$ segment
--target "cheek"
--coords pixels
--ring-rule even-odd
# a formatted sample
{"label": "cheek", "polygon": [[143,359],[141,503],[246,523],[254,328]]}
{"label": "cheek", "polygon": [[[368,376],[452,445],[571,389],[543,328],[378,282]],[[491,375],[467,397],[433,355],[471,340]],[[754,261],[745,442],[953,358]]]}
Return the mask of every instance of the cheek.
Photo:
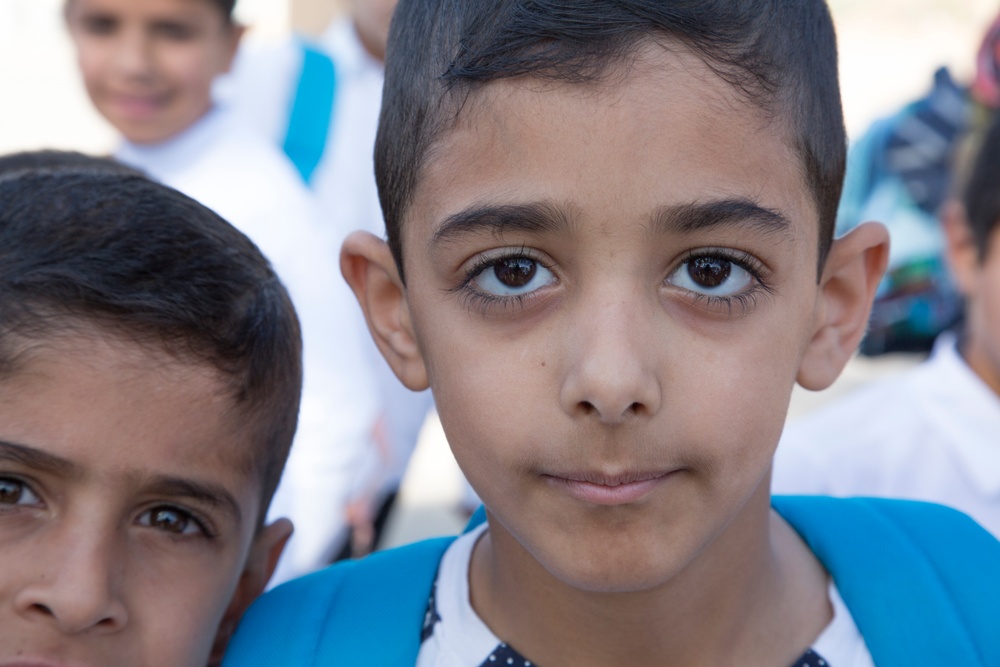
{"label": "cheek", "polygon": [[198,568],[186,568],[169,576],[146,581],[135,586],[139,594],[132,599],[143,605],[144,627],[156,628],[158,632],[148,635],[144,653],[152,660],[147,664],[166,667],[180,665],[196,665],[208,654],[214,641],[221,620],[235,589],[235,582],[226,574],[236,568],[214,565]]}

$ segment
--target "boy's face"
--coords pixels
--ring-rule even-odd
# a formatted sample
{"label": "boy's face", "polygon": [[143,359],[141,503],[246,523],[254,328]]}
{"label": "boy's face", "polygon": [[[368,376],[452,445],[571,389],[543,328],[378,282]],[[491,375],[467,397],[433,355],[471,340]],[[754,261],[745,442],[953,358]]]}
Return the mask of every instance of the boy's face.
{"label": "boy's face", "polygon": [[[821,318],[817,280],[817,215],[802,174],[801,160],[784,139],[697,58],[678,47],[668,57],[652,47],[611,84],[580,86],[518,78],[492,83],[465,104],[457,123],[431,152],[404,224],[403,243],[407,284],[400,317],[382,309],[378,288],[368,288],[368,316],[398,374],[414,389],[429,379],[446,433],[461,467],[492,515],[490,541],[579,589],[611,591],[646,590],[666,581],[698,556],[746,548],[748,537],[766,535],[771,458],[785,419],[790,393]],[[360,236],[344,247],[345,272],[358,290],[355,258],[365,255],[394,276],[381,248],[368,253]],[[823,372],[811,375],[807,385],[831,381]],[[416,344],[407,347],[405,330],[411,330]]]}
{"label": "boy's face", "polygon": [[245,469],[247,434],[237,426],[231,399],[215,373],[118,340],[104,341],[85,335],[70,343],[64,339],[33,351],[16,374],[0,383],[0,595],[0,664],[29,665],[205,667],[220,625],[231,626],[270,574],[253,567],[270,568],[287,535],[288,527],[274,524],[256,532],[260,489],[256,477]]}
{"label": "boy's face", "polygon": [[969,365],[984,382],[1000,395],[1000,226],[996,227],[989,236],[986,255],[980,258],[979,250],[961,210],[951,210],[952,219],[945,220],[948,230],[951,265],[966,301],[965,345],[962,352]]}
{"label": "boy's face", "polygon": [[138,143],[154,143],[166,140],[185,130],[210,109],[212,80],[229,69],[242,32],[242,28],[230,24],[216,5],[208,0],[67,0],[66,17],[87,91],[97,110],[129,140]]}

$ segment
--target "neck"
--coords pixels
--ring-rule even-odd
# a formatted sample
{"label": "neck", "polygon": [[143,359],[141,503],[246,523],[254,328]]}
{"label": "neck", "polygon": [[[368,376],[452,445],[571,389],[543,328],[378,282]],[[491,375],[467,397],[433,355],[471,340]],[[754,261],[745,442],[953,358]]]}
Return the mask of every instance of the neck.
{"label": "neck", "polygon": [[470,573],[471,594],[474,607],[493,632],[539,666],[549,667],[621,664],[662,667],[737,664],[748,666],[792,664],[831,620],[825,572],[791,528],[770,511],[766,484],[761,498],[754,498],[720,536],[665,582],[648,590],[625,593],[596,593],[572,587],[554,577],[495,521],[475,550]]}

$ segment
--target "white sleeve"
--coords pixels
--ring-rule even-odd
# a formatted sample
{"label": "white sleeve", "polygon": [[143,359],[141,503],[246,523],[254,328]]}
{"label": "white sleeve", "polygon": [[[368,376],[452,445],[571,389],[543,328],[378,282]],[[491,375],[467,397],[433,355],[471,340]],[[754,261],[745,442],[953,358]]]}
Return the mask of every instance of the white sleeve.
{"label": "white sleeve", "polygon": [[359,307],[339,271],[339,247],[329,225],[320,218],[316,203],[288,162],[274,148],[254,142],[250,134],[225,153],[225,162],[214,163],[212,172],[228,182],[226,187],[216,182],[211,189],[216,209],[251,238],[266,255],[290,293],[301,323],[303,339],[304,384],[297,434],[269,518],[288,516],[295,523],[295,532],[282,557],[274,581],[278,582],[324,566],[346,532],[345,507],[366,458],[379,409],[376,382],[366,356],[362,336],[368,336]]}
{"label": "white sleeve", "polygon": [[276,579],[301,575],[325,565],[346,534],[345,508],[366,460],[379,409],[374,378],[365,356],[362,335],[367,335],[358,305],[339,272],[336,253],[329,240],[305,226],[299,229],[285,228],[297,237],[292,262],[274,263],[289,289],[299,315],[303,333],[304,383],[297,435],[285,471],[282,493],[290,496],[291,517],[296,526],[295,533],[287,548]]}

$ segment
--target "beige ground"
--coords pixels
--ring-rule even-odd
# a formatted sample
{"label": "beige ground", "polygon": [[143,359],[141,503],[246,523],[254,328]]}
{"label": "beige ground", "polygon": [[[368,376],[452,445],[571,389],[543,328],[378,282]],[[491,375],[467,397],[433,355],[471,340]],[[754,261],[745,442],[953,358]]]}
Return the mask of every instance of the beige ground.
{"label": "beige ground", "polygon": [[[842,89],[849,132],[861,131],[869,121],[924,91],[937,64],[949,64],[960,78],[968,78],[980,35],[1000,7],[996,0],[830,0],[840,37]],[[91,111],[75,73],[73,57],[62,28],[60,10],[63,0],[0,0],[0,152],[45,147],[71,148],[94,152],[108,151],[113,144],[113,132]],[[431,420],[404,484],[402,510],[393,520],[392,539],[396,542],[452,531],[461,521],[451,510],[460,492],[458,473],[437,425]],[[856,361],[836,388],[822,394],[796,393],[791,412],[800,413],[859,383],[909,364],[912,360],[896,358],[876,362]],[[239,14],[259,34],[280,34],[289,28],[288,0],[240,0]],[[324,0],[299,0],[313,6]],[[310,15],[304,9],[297,18]]]}

